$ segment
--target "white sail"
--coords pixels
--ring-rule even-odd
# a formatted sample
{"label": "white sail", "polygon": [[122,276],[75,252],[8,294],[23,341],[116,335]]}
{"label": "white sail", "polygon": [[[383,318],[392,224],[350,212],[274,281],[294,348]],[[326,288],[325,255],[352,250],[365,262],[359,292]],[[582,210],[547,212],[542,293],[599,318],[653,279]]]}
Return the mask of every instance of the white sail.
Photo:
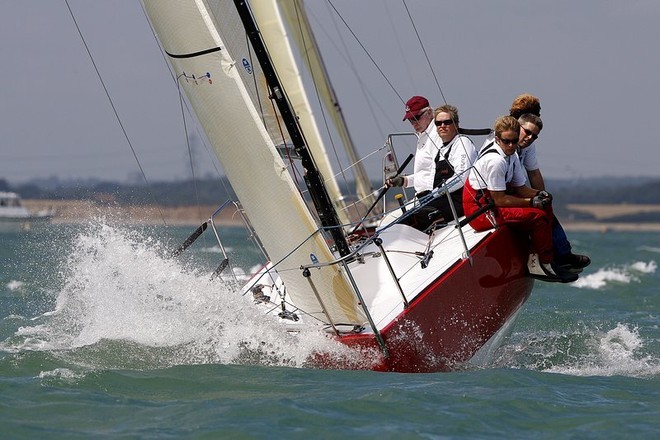
{"label": "white sail", "polygon": [[168,56],[169,61],[230,182],[273,263],[281,262],[277,268],[291,298],[296,305],[322,322],[362,324],[366,321],[362,311],[358,306],[352,289],[337,266],[313,272],[312,277],[318,298],[300,271],[300,265],[310,264],[312,256],[323,262],[334,258],[323,237],[315,233],[317,226],[264,124],[258,85],[262,80],[259,67],[253,62],[241,20],[236,11],[233,1],[182,0],[178,1],[142,0],[156,34]]}
{"label": "white sail", "polygon": [[281,16],[287,24],[296,43],[294,47],[298,48],[300,57],[306,64],[314,80],[315,88],[336,128],[344,149],[352,166],[352,170],[355,177],[356,193],[359,199],[366,205],[371,205],[375,199],[372,186],[365,169],[358,156],[326,69],[308,19],[302,0],[277,0],[281,12]]}
{"label": "white sail", "polygon": [[314,112],[304,85],[301,72],[294,56],[294,49],[289,32],[284,23],[280,8],[287,3],[280,0],[259,0],[250,5],[276,71],[290,102],[296,113],[308,147],[312,153],[315,162],[324,179],[326,188],[336,208],[342,223],[349,223],[349,218],[346,212],[343,196],[340,190],[317,123]]}

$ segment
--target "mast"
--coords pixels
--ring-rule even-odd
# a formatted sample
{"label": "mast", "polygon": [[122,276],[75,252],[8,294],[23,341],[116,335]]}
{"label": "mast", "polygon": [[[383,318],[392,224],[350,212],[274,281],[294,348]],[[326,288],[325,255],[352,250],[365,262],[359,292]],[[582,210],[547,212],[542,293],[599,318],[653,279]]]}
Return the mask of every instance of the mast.
{"label": "mast", "polygon": [[271,92],[271,96],[275,101],[296,151],[299,155],[305,172],[304,177],[313,202],[323,226],[328,228],[340,255],[344,256],[350,254],[350,249],[343,232],[342,227],[327,191],[322,178],[306,145],[298,124],[284,93],[271,62],[246,0],[233,0],[249,39],[264,73],[266,80]]}

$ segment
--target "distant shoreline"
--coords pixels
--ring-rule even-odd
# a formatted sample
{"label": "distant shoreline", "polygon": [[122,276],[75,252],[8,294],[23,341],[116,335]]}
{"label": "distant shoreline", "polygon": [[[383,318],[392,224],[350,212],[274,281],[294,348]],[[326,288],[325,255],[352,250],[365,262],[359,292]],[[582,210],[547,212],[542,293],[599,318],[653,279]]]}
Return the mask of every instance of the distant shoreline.
{"label": "distant shoreline", "polygon": [[585,222],[563,221],[561,223],[565,230],[579,232],[600,232],[617,231],[621,232],[625,231],[636,232],[660,232],[660,223],[647,223],[599,222],[595,221]]}
{"label": "distant shoreline", "polygon": [[[134,206],[102,205],[89,201],[67,200],[32,200],[23,200],[24,205],[33,212],[52,208],[57,211],[51,223],[60,224],[76,224],[88,222],[96,218],[106,218],[123,224],[148,224],[155,225],[162,224],[182,226],[189,226],[198,225],[207,220],[218,207],[209,205],[199,206],[180,206],[174,207],[160,206]],[[567,231],[583,231],[598,232],[617,231],[660,232],[660,222],[637,223],[633,222],[615,222],[599,221],[624,213],[660,211],[660,205],[628,205],[624,204],[606,205],[571,204],[567,206],[571,211],[585,212],[593,215],[596,220],[582,221],[562,220],[562,224]],[[243,226],[242,216],[231,205],[214,217],[214,223],[225,226]]]}
{"label": "distant shoreline", "polygon": [[[32,213],[47,209],[55,209],[55,215],[51,222],[55,224],[76,224],[85,223],[97,218],[105,218],[120,224],[136,224],[157,225],[161,224],[186,226],[191,225],[199,225],[209,219],[210,215],[214,213],[218,206],[178,206],[174,207],[149,205],[141,206],[126,206],[99,204],[90,201],[68,200],[23,200],[23,203]],[[233,205],[229,206],[213,218],[215,223],[227,226],[244,225],[242,218]]]}

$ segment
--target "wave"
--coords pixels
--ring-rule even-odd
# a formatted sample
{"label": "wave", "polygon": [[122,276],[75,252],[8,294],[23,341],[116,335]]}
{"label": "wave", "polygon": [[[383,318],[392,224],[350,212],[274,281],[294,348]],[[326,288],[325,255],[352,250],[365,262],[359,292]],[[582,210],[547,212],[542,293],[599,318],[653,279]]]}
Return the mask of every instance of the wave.
{"label": "wave", "polygon": [[496,367],[522,368],[532,370],[578,376],[612,376],[617,375],[642,378],[649,377],[656,377],[660,375],[660,360],[647,350],[637,327],[618,322],[615,327],[606,331],[582,328],[576,331],[520,333],[513,335],[510,341],[501,347],[493,363]]}
{"label": "wave", "polygon": [[[55,307],[35,317],[12,315],[6,326],[19,329],[0,344],[0,349],[11,353],[42,352],[59,360],[53,370],[43,374],[61,377],[79,369],[150,369],[193,364],[241,364],[296,367],[310,367],[309,361],[319,350],[348,360],[359,366],[368,366],[361,353],[357,353],[331,339],[320,329],[294,333],[287,332],[278,319],[255,307],[251,298],[241,295],[238,283],[213,279],[206,270],[188,266],[180,260],[169,257],[170,250],[157,239],[142,233],[98,223],[78,234],[65,252],[66,258],[60,269],[61,287],[55,293]],[[519,333],[501,347],[490,367],[521,368],[575,375],[604,375],[657,376],[660,372],[660,359],[649,354],[637,329],[627,324],[619,324],[604,331],[584,328],[574,331]],[[615,284],[637,282],[658,270],[655,261],[637,261],[630,264],[601,269],[578,280],[575,287],[599,289]],[[257,266],[249,269],[233,268],[237,278],[244,278],[256,270]]]}
{"label": "wave", "polygon": [[656,253],[660,253],[660,247],[645,246],[641,246],[637,248],[637,250],[642,251],[644,251]]}
{"label": "wave", "polygon": [[[216,245],[214,246],[204,247],[200,248],[199,252],[215,254],[222,254],[223,250],[220,246]],[[225,247],[224,250],[225,252],[230,253],[234,251],[234,249],[230,247]]]}
{"label": "wave", "polygon": [[20,289],[26,284],[22,281],[14,280],[10,280],[6,285],[7,289],[11,291],[15,291]]}
{"label": "wave", "polygon": [[[76,365],[88,368],[130,368],[145,369],[201,363],[273,365],[297,367],[308,366],[309,359],[320,350],[351,358],[358,356],[345,346],[329,338],[322,329],[302,331],[294,334],[287,332],[276,317],[266,315],[254,305],[251,296],[242,296],[238,283],[211,278],[210,274],[191,267],[169,256],[169,250],[156,239],[145,234],[98,223],[75,237],[61,272],[63,287],[57,294],[55,309],[28,321],[11,337],[0,343],[0,349],[10,352],[31,351],[49,352]],[[239,279],[245,276],[243,268],[233,268]]]}
{"label": "wave", "polygon": [[637,328],[630,328],[629,325],[618,323],[616,327],[608,331],[604,334],[594,333],[588,341],[590,349],[589,353],[574,363],[550,367],[546,371],[581,376],[612,376],[617,375],[639,377],[651,377],[660,375],[660,360],[643,351],[644,345]]}
{"label": "wave", "polygon": [[648,262],[638,261],[627,265],[616,267],[602,268],[592,274],[586,275],[582,275],[578,280],[570,285],[577,288],[600,289],[612,284],[629,284],[633,282],[640,282],[640,275],[643,275],[655,273],[657,266],[656,262],[652,260]]}

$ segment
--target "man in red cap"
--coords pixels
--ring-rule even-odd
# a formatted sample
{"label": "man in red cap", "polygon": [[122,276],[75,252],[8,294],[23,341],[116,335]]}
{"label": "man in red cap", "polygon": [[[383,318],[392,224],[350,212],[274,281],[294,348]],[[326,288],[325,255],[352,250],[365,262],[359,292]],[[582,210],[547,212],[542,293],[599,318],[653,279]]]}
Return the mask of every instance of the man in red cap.
{"label": "man in red cap", "polygon": [[428,100],[424,97],[420,96],[414,96],[406,102],[405,113],[402,121],[408,120],[412,125],[418,137],[414,163],[414,170],[413,174],[405,176],[399,176],[393,179],[388,179],[385,183],[389,186],[395,186],[414,187],[416,194],[432,190],[435,176],[435,165],[434,161],[438,151],[443,144],[434,125],[434,116]]}

